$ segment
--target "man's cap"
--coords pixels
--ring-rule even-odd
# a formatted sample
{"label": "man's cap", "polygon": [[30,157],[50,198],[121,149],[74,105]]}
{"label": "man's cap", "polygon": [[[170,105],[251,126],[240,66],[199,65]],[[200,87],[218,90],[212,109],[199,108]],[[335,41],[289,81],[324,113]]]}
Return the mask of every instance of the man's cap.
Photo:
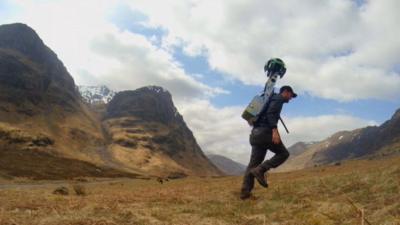
{"label": "man's cap", "polygon": [[293,98],[297,97],[297,94],[293,91],[292,87],[288,86],[282,86],[280,89],[280,93],[285,92],[283,91],[288,91],[292,93],[293,94]]}

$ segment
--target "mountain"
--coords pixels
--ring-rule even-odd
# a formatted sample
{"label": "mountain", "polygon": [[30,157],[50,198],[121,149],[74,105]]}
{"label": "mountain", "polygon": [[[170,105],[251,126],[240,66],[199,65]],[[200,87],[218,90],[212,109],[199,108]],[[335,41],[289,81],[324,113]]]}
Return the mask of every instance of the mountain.
{"label": "mountain", "polygon": [[[23,24],[0,25],[0,175],[29,177],[37,179],[51,179],[70,178],[78,176],[89,176],[106,177],[127,176],[132,177],[153,175],[158,176],[180,177],[188,175],[218,175],[222,173],[205,157],[192,134],[173,105],[171,95],[160,87],[148,87],[134,91],[127,91],[116,94],[104,87],[85,89],[88,94],[81,96],[70,74],[54,52],[46,46],[33,29]],[[103,100],[110,103],[102,103]],[[85,99],[90,99],[88,103]]]}
{"label": "mountain", "polygon": [[301,154],[308,149],[311,145],[315,144],[315,142],[308,142],[310,143],[302,142],[298,142],[288,148],[288,152],[289,150],[291,157],[296,156]]}
{"label": "mountain", "polygon": [[111,150],[116,158],[120,161],[130,165],[133,168],[152,173],[164,175],[169,174],[183,175],[186,174],[206,176],[207,175],[218,175],[223,174],[208,159],[204,154],[197,143],[192,133],[175,107],[173,103],[170,93],[161,87],[153,86],[148,86],[132,91],[126,91],[118,92],[108,104],[103,120],[104,129],[110,134]]}
{"label": "mountain", "polygon": [[89,103],[90,104],[106,104],[111,101],[111,99],[115,96],[116,92],[112,90],[110,90],[107,86],[103,85],[99,86],[86,86],[80,85],[78,86],[77,86],[79,91],[85,102]]}
{"label": "mountain", "polygon": [[[107,176],[106,170],[116,174],[127,174],[110,168],[102,168],[105,164],[98,150],[105,144],[101,127],[97,120],[96,116],[82,101],[73,79],[55,53],[45,45],[33,29],[23,24],[0,25],[0,155],[1,161],[6,160],[6,164],[1,163],[0,170],[10,174],[24,174],[28,176],[44,178],[67,177],[79,175],[86,176],[86,175]],[[47,171],[41,167],[47,167]]]}
{"label": "mountain", "polygon": [[223,172],[228,175],[243,175],[246,169],[246,166],[233,160],[221,155],[213,154],[208,154],[207,156],[211,161],[214,165],[215,165]]}
{"label": "mountain", "polygon": [[400,154],[400,110],[399,108],[390,119],[379,126],[371,126],[351,131],[342,131],[334,134],[330,137],[322,141],[311,144],[307,146],[303,153],[291,155],[288,161],[283,164],[279,169],[279,171],[284,171],[314,166],[318,165],[335,163],[346,160],[355,159],[369,158],[369,159]]}
{"label": "mountain", "polygon": [[327,146],[316,153],[313,159],[317,164],[325,164],[331,162],[357,158],[376,157],[400,153],[400,109],[395,112],[395,113],[390,120],[387,121],[380,126],[372,126],[348,132],[337,133],[327,140],[328,141]]}
{"label": "mountain", "polygon": [[71,112],[76,111],[79,107],[78,94],[75,89],[75,85],[73,80],[62,63],[52,51],[47,47],[33,30],[24,24],[13,24],[9,25],[4,25],[0,26],[0,36],[1,78],[1,100],[14,105],[18,102],[19,109],[27,115],[33,115],[42,110],[46,110],[46,103],[66,108]]}

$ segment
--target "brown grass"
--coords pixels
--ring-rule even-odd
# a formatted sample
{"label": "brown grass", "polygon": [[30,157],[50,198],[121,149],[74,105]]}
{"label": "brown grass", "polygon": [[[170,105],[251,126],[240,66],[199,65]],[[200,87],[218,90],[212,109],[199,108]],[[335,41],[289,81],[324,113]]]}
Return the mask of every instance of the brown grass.
{"label": "brown grass", "polygon": [[83,196],[87,195],[86,187],[83,185],[77,184],[75,184],[72,186],[74,191],[76,195]]}
{"label": "brown grass", "polygon": [[400,224],[400,157],[373,161],[369,160],[344,163],[340,166],[320,167],[296,172],[273,174],[269,176],[270,188],[263,189],[256,185],[253,200],[242,201],[238,198],[242,177],[200,178],[195,177],[170,181],[160,185],[156,180],[116,179],[109,181],[79,183],[88,191],[86,196],[60,196],[51,194],[55,184],[47,183],[38,186],[27,184],[0,189],[0,224],[39,224],[43,225],[98,224],[241,224],[287,224],[300,225],[319,224],[324,225],[361,224],[359,212],[348,202],[347,198],[351,199],[356,206],[363,209],[367,220],[372,224]]}

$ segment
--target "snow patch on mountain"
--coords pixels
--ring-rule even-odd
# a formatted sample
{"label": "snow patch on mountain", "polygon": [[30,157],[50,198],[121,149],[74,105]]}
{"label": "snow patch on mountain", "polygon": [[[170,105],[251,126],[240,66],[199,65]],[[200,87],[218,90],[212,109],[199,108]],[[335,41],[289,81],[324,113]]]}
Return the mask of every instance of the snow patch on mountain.
{"label": "snow patch on mountain", "polygon": [[87,103],[94,104],[102,103],[107,104],[114,97],[117,92],[110,90],[107,86],[103,85],[99,86],[77,86],[80,93],[83,98]]}

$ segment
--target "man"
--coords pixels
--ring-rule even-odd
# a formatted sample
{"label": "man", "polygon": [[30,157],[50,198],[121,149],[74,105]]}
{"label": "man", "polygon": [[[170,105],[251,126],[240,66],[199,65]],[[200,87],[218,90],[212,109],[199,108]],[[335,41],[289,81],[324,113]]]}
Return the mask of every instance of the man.
{"label": "man", "polygon": [[[279,93],[271,96],[268,102],[260,113],[255,123],[250,136],[250,142],[252,149],[250,161],[244,176],[240,199],[246,199],[251,196],[251,192],[254,186],[254,177],[260,185],[266,188],[268,185],[264,176],[265,172],[272,168],[276,168],[284,162],[289,157],[289,153],[281,140],[277,127],[278,120],[280,119],[280,114],[284,103],[288,103],[293,98],[297,97],[297,95],[290,86],[282,86]],[[268,149],[276,154],[271,159],[264,161],[265,156]]]}

